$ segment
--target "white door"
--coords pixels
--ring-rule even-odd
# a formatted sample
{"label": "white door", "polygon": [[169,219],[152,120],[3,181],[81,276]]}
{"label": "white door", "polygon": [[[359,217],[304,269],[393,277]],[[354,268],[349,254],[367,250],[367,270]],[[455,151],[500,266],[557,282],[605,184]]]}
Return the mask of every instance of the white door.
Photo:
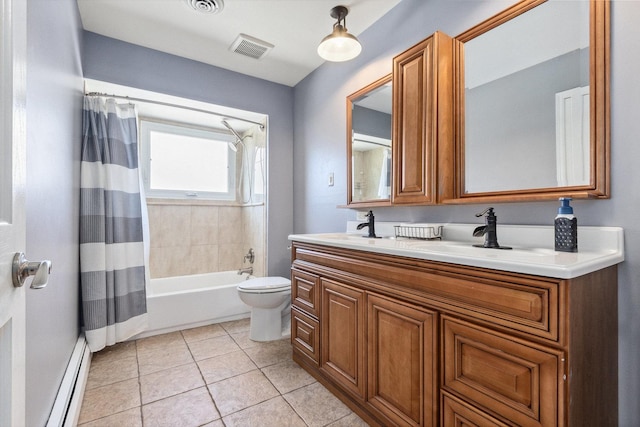
{"label": "white door", "polygon": [[14,287],[11,276],[12,263],[14,254],[25,250],[25,173],[26,161],[25,157],[26,145],[25,105],[26,51],[26,0],[1,0],[0,15],[0,426],[24,427],[25,421],[25,287]]}
{"label": "white door", "polygon": [[557,176],[558,186],[567,186],[588,185],[591,179],[590,172],[590,114],[589,86],[584,86],[556,93],[556,143],[557,165]]}

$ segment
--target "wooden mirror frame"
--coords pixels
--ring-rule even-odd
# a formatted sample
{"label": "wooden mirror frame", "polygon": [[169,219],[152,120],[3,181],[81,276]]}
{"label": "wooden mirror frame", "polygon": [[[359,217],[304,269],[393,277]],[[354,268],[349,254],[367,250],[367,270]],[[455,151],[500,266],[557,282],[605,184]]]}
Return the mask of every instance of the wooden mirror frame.
{"label": "wooden mirror frame", "polygon": [[350,95],[346,99],[346,135],[347,157],[347,206],[355,208],[391,206],[391,199],[379,199],[363,201],[353,201],[353,172],[352,151],[353,143],[352,139],[353,125],[353,119],[352,114],[354,101],[365,94],[386,84],[392,82],[392,75],[388,74],[357,91]]}
{"label": "wooden mirror frame", "polygon": [[559,197],[586,198],[610,198],[610,7],[610,0],[590,0],[589,22],[590,54],[590,149],[591,153],[590,180],[589,185],[471,193],[465,193],[465,138],[464,43],[510,20],[547,1],[548,0],[524,0],[459,35],[455,38],[461,42],[457,46],[455,65],[456,80],[454,92],[456,137],[455,138],[455,198],[452,203],[510,202],[554,199]]}

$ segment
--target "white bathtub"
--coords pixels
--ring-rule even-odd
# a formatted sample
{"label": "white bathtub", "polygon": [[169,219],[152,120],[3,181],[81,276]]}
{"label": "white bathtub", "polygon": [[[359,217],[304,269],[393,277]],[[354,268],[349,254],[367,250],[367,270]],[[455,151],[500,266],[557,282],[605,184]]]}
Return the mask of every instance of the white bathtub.
{"label": "white bathtub", "polygon": [[249,317],[251,309],[240,300],[236,287],[238,283],[247,279],[247,275],[238,275],[236,271],[222,272],[163,278],[151,280],[150,287],[147,292],[148,329],[134,338],[140,338],[153,335]]}

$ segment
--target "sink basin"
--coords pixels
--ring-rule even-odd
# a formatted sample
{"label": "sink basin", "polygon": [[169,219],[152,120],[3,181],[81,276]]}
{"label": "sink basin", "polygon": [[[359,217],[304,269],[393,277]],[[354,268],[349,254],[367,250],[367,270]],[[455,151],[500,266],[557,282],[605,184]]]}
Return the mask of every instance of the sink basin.
{"label": "sink basin", "polygon": [[463,256],[504,259],[505,260],[536,257],[543,257],[556,256],[558,253],[551,249],[541,248],[525,248],[497,249],[477,247],[470,243],[464,242],[436,241],[431,241],[427,242],[417,242],[410,245],[411,248],[415,250],[432,252],[447,253]]}

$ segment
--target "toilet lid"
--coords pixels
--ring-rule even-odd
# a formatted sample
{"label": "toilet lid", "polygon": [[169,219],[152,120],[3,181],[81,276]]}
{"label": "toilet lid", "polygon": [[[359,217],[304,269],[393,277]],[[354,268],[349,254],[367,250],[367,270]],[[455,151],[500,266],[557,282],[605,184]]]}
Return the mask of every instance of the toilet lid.
{"label": "toilet lid", "polygon": [[257,278],[249,279],[239,284],[237,288],[240,290],[258,292],[275,292],[290,289],[291,285],[290,280],[282,277],[259,277]]}

